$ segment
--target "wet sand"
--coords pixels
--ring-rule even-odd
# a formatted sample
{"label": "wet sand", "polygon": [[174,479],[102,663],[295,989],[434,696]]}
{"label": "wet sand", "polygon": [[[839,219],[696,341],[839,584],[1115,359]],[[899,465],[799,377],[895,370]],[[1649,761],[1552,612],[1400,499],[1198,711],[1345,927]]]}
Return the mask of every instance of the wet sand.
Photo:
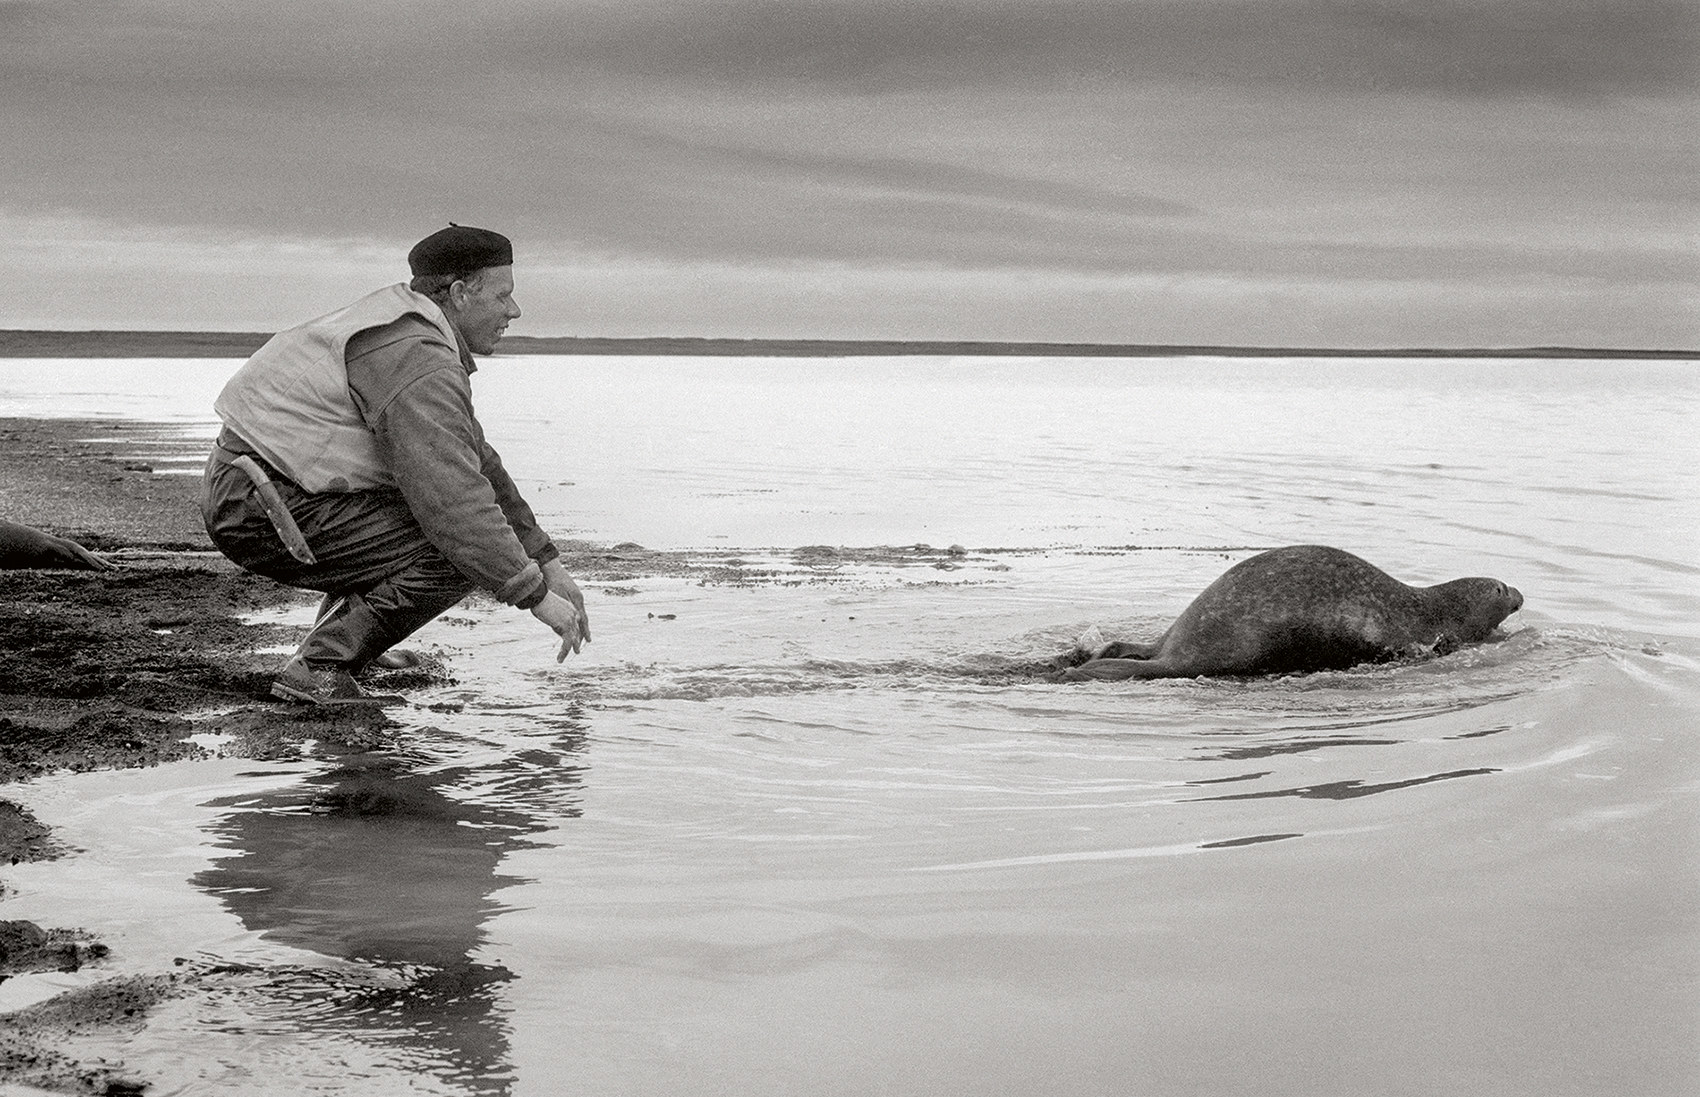
{"label": "wet sand", "polygon": [[[273,701],[266,695],[280,657],[254,651],[296,643],[300,630],[245,620],[257,610],[316,602],[319,596],[243,572],[212,549],[195,508],[199,476],[158,473],[143,456],[201,454],[205,443],[177,438],[168,426],[102,421],[0,419],[0,516],[76,539],[120,565],[111,572],[25,570],[0,573],[0,707],[0,782],[24,780],[51,770],[146,766],[199,753],[186,735],[210,733],[234,737],[224,754],[271,758],[308,739],[364,749],[379,744],[393,727],[379,709],[360,706],[334,714]],[[618,596],[622,580],[683,575],[715,583],[795,582],[869,559],[924,568],[952,568],[964,549],[917,546],[862,551],[814,545],[793,551],[791,566],[764,570],[730,554],[659,552],[629,542],[608,546],[570,540],[560,544],[568,571]],[[373,687],[390,691],[449,680],[453,669],[428,659],[421,669],[371,672]],[[0,810],[0,855],[14,862],[42,843]]]}
{"label": "wet sand", "polygon": [[[254,648],[289,642],[288,630],[242,620],[256,610],[315,598],[238,570],[214,551],[200,524],[195,502],[197,476],[157,473],[147,458],[201,452],[204,443],[173,437],[169,427],[72,420],[0,420],[0,462],[8,471],[0,490],[0,515],[69,537],[107,555],[118,567],[108,572],[27,570],[0,573],[0,645],[7,653],[0,675],[0,781],[24,780],[51,770],[151,765],[197,753],[185,715],[216,710],[193,730],[229,732],[258,758],[306,735],[370,736],[385,725],[380,713],[361,711],[331,719],[265,700],[275,657],[253,655]],[[14,860],[24,851],[9,841],[0,854]]]}

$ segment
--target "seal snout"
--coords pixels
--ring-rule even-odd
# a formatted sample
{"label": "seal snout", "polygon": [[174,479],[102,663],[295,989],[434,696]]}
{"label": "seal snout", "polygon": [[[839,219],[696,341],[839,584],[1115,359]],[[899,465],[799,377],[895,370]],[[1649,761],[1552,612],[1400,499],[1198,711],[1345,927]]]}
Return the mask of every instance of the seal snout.
{"label": "seal snout", "polygon": [[1518,588],[1508,586],[1507,589],[1510,608],[1510,612],[1514,613],[1521,609],[1524,603],[1523,596]]}

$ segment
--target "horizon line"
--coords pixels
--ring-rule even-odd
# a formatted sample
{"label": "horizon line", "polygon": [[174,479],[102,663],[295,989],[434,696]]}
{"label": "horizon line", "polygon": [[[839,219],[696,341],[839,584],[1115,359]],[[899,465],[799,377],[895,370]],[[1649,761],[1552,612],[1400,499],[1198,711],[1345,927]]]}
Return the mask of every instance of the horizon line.
{"label": "horizon line", "polygon": [[[1210,344],[1069,342],[1050,340],[839,338],[704,336],[560,336],[512,335],[503,337],[497,355],[631,354],[770,357],[928,356],[1137,357],[1213,356],[1230,357],[1496,357],[1700,360],[1700,349],[1571,346],[1567,345],[1322,347],[1243,344]],[[0,329],[0,358],[57,357],[246,357],[270,338],[272,333],[247,331],[120,329]]]}

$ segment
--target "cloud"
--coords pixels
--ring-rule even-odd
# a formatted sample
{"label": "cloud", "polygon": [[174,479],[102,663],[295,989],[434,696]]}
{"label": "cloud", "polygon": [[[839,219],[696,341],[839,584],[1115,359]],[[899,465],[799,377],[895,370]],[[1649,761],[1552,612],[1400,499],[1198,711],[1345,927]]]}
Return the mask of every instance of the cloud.
{"label": "cloud", "polygon": [[273,6],[242,0],[120,0],[95,5],[15,0],[0,5],[0,25],[12,42],[4,52],[12,73],[78,72],[90,80],[206,88],[222,84],[337,93],[366,86],[455,89],[473,74],[526,74],[551,78],[584,70],[633,75],[663,86],[711,83],[762,90],[784,83],[874,93],[953,84],[1041,86],[1061,80],[1100,79],[1131,83],[1181,80],[1318,89],[1498,96],[1693,93],[1700,64],[1700,14],[1689,0],[715,0],[558,3],[534,0],[472,5],[374,0],[364,5],[308,0]]}
{"label": "cloud", "polygon": [[[1345,283],[1327,276],[1269,276],[1240,271],[1174,276],[1142,272],[820,268],[774,270],[608,261],[527,270],[520,297],[533,331],[631,336],[689,334],[732,336],[1050,340],[1194,344],[1235,342],[1295,346],[1432,346],[1629,345],[1655,347],[1690,345],[1699,315],[1691,294],[1674,285],[1569,282],[1547,277],[1459,277],[1450,272],[1377,277]],[[1602,339],[1597,317],[1604,312],[1616,315],[1618,340]]]}
{"label": "cloud", "polygon": [[[661,317],[650,330],[687,331],[689,286],[760,285],[784,312],[788,284],[830,286],[835,272],[925,282],[915,300],[986,323],[1038,313],[971,280],[1165,278],[1332,281],[1343,295],[1407,278],[1577,286],[1693,285],[1694,146],[1683,139],[1700,93],[1695,7],[1685,0],[600,0],[463,5],[415,0],[260,5],[248,0],[0,0],[0,211],[39,225],[82,223],[58,264],[45,240],[13,256],[53,275],[58,304],[76,299],[76,264],[119,308],[126,279],[99,267],[100,225],[112,229],[111,253],[135,265],[155,241],[247,240],[247,264],[276,281],[318,247],[354,283],[345,249],[400,256],[415,238],[451,219],[508,230],[530,262],[578,256],[606,271],[677,269],[631,297]],[[204,287],[205,311],[239,316],[266,280],[166,249]],[[836,299],[851,325],[905,313],[903,296],[869,291]],[[825,288],[794,314],[831,327]],[[753,323],[767,323],[758,295],[727,292]],[[192,311],[188,292],[153,305]],[[1029,286],[1063,316],[1081,311]]]}
{"label": "cloud", "polygon": [[[1068,266],[964,269],[932,264],[883,265],[730,263],[710,259],[657,261],[620,255],[522,256],[518,295],[525,312],[514,334],[668,335],[913,338],[1366,346],[1579,345],[1690,346],[1700,322],[1693,282],[1592,269],[1604,250],[1581,250],[1544,269],[1495,269],[1476,249],[1404,251],[1400,269],[1390,273],[1370,248],[1357,256],[1292,239],[1286,261],[1265,272],[1252,263],[1197,264],[1184,272],[1078,268],[1069,252],[1056,257]],[[8,302],[7,323],[18,327],[278,330],[404,276],[399,252],[382,242],[268,238],[216,233],[170,233],[79,218],[27,218],[0,212],[0,268],[31,272]]]}
{"label": "cloud", "polygon": [[871,2],[702,0],[692,4],[635,7],[618,19],[569,12],[535,13],[518,58],[536,67],[590,63],[661,79],[711,79],[731,85],[812,84],[867,91],[960,83],[1001,85],[1087,79],[1134,83],[1178,80],[1336,90],[1496,96],[1688,93],[1694,91],[1700,18],[1685,0],[1105,0],[875,0]]}
{"label": "cloud", "polygon": [[330,310],[373,288],[405,278],[405,263],[392,246],[368,239],[339,240],[161,227],[80,216],[24,215],[0,206],[0,268],[26,273],[24,288],[6,302],[6,327],[80,329],[108,327],[165,330],[204,326],[222,330],[270,331]]}

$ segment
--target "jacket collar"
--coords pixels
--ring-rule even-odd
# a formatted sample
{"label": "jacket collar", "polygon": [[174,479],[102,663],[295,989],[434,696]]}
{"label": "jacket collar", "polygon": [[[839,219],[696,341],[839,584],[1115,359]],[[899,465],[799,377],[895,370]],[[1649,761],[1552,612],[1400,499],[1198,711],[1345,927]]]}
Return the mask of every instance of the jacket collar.
{"label": "jacket collar", "polygon": [[477,366],[471,352],[457,327],[451,321],[449,325],[455,334],[458,353],[461,362],[468,375],[477,372]]}

